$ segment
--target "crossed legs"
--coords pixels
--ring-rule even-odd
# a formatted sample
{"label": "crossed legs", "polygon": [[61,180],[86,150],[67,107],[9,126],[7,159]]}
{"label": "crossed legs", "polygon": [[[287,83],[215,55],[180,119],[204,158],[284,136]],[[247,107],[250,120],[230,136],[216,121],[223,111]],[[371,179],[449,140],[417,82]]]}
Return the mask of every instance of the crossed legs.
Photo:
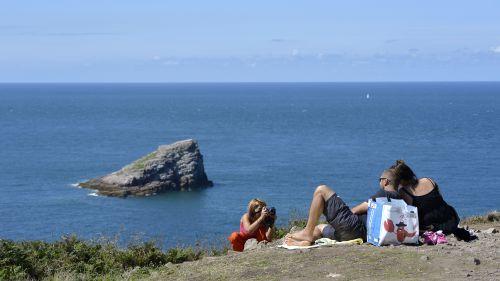
{"label": "crossed legs", "polygon": [[325,207],[325,203],[335,192],[326,185],[319,185],[314,192],[309,212],[308,220],[305,228],[301,231],[292,234],[288,234],[285,238],[285,242],[287,245],[306,246],[310,245],[317,239],[321,238],[322,230],[327,225],[317,225],[319,219],[322,214]]}

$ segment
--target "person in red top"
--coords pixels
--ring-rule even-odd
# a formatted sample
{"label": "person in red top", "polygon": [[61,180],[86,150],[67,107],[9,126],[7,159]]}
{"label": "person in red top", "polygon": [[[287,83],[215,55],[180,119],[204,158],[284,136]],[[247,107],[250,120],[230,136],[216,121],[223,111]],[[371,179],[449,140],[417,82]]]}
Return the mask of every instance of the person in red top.
{"label": "person in red top", "polygon": [[[258,242],[262,241],[266,241],[270,242],[272,239],[274,231],[274,222],[276,218],[275,214],[270,213],[265,202],[259,199],[252,199],[248,205],[248,211],[242,215],[240,222],[240,232],[233,232],[228,238],[232,245],[234,251],[243,251],[245,243],[248,239],[255,238]],[[269,223],[271,220],[272,224]]]}

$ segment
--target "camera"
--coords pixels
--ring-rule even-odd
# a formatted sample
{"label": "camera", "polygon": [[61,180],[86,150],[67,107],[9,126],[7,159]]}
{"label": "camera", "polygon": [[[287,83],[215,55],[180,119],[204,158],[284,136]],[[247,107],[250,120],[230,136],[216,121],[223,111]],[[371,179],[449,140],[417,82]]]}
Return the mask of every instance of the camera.
{"label": "camera", "polygon": [[266,227],[270,227],[274,225],[276,216],[276,211],[275,207],[266,207],[268,214],[263,221],[263,223]]}

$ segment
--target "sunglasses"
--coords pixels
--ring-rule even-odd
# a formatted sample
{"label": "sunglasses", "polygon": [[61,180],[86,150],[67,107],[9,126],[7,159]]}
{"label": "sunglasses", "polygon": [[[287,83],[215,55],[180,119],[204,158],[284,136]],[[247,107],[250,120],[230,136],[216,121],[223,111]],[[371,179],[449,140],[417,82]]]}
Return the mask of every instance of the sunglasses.
{"label": "sunglasses", "polygon": [[379,182],[385,179],[386,180],[389,182],[391,182],[391,180],[390,179],[381,177],[380,179],[379,177]]}

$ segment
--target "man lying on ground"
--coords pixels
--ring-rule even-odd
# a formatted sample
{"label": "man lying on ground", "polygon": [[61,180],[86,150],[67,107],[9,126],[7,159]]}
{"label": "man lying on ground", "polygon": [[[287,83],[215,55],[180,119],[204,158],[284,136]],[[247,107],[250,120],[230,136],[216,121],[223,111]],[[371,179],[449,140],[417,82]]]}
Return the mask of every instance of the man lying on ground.
{"label": "man lying on ground", "polygon": [[[292,234],[288,234],[285,238],[285,244],[292,246],[307,246],[313,244],[315,240],[325,237],[339,241],[343,241],[361,238],[366,242],[366,215],[368,208],[368,203],[364,202],[351,209],[345,203],[332,189],[325,185],[322,185],[317,187],[314,193],[310,208],[308,220],[305,229]],[[375,193],[371,198],[385,197],[401,199],[394,184],[395,180],[395,176],[394,171],[389,169],[384,171],[379,179],[380,190]],[[321,213],[325,215],[328,224],[323,224],[317,225]]]}

